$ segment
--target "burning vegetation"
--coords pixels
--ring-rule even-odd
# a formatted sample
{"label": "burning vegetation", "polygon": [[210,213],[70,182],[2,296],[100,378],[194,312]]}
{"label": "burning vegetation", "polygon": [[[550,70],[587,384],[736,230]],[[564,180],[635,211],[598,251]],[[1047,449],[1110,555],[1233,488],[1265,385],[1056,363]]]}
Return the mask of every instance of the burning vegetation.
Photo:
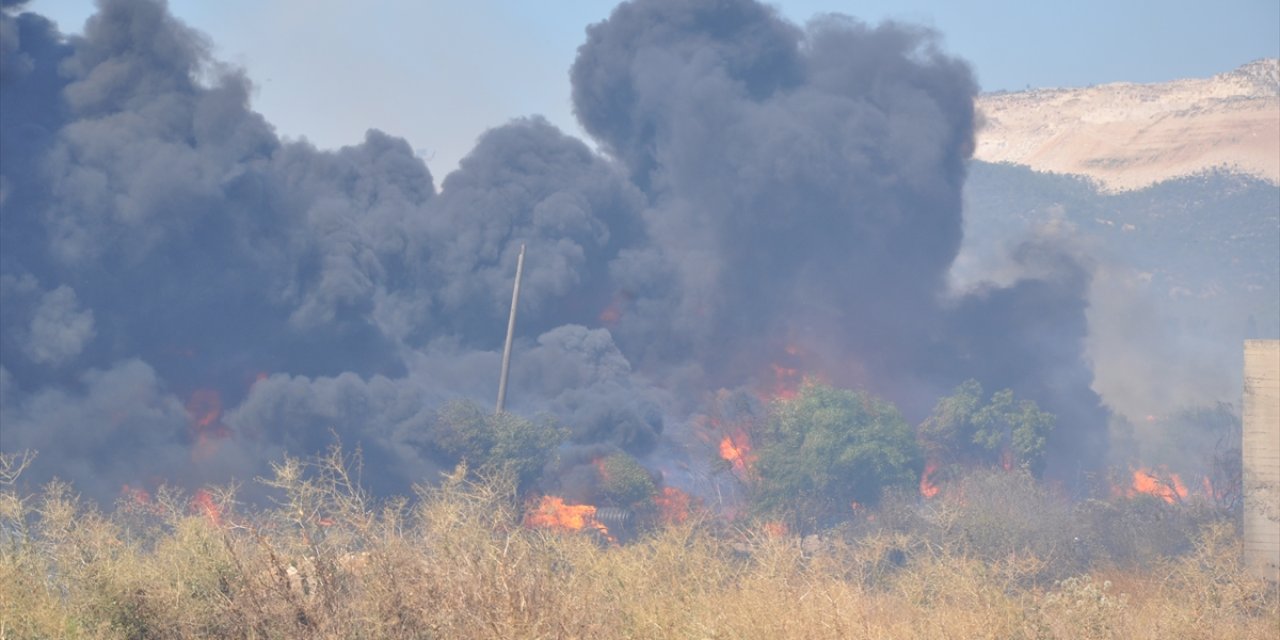
{"label": "burning vegetation", "polygon": [[544,496],[537,505],[527,511],[524,520],[525,525],[532,528],[542,528],[560,531],[576,532],[586,530],[594,530],[609,538],[608,528],[596,519],[597,508],[590,505],[566,505],[561,497]]}
{"label": "burning vegetation", "polygon": [[978,637],[1271,638],[1280,612],[1280,598],[1273,585],[1250,577],[1241,564],[1234,525],[1190,504],[1169,504],[1160,498],[1069,503],[1042,487],[1023,470],[992,469],[955,478],[926,506],[911,492],[893,492],[874,507],[858,505],[850,522],[803,537],[782,520],[759,520],[725,524],[673,489],[660,492],[662,522],[622,545],[607,543],[606,509],[572,503],[553,495],[523,503],[510,473],[479,478],[458,469],[410,501],[373,499],[341,465],[359,462],[336,451],[314,462],[285,461],[267,482],[278,498],[275,508],[253,508],[226,494],[196,493],[183,509],[180,494],[163,486],[153,498],[129,489],[121,501],[148,501],[145,509],[98,510],[57,483],[28,496],[14,491],[22,462],[5,454],[0,468],[0,621],[13,637],[66,637],[69,629],[93,629],[93,637],[344,637],[415,638],[427,633],[459,638],[695,636],[781,638],[829,637],[832,628],[889,638]]}
{"label": "burning vegetation", "polygon": [[[600,152],[535,117],[492,129],[441,187],[407,142],[371,129],[363,143],[332,152],[283,138],[249,106],[249,79],[209,58],[211,47],[153,0],[104,0],[82,36],[64,37],[53,23],[8,1],[0,13],[4,61],[0,153],[0,347],[0,637],[262,637],[1186,637],[1206,628],[1239,638],[1274,631],[1277,595],[1242,575],[1232,553],[1241,482],[1231,435],[1203,466],[1156,456],[1111,474],[1107,464],[1142,447],[1108,453],[1111,420],[1083,362],[1089,269],[1053,246],[1016,255],[1019,278],[954,292],[947,283],[962,240],[961,191],[973,146],[975,77],[926,30],[826,16],[800,28],[753,0],[631,1],[589,30],[572,69],[574,111]],[[516,311],[497,302],[527,244],[530,262],[511,367],[511,411],[488,409],[500,354],[489,332]],[[355,444],[363,455],[295,459],[335,441]]]}

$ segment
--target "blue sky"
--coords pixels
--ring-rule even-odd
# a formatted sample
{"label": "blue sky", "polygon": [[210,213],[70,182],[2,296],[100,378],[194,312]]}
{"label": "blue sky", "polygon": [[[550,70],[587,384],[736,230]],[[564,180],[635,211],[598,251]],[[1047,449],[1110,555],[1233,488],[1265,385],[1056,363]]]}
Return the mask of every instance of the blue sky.
{"label": "blue sky", "polygon": [[[170,0],[173,13],[211,38],[216,58],[245,68],[257,86],[253,104],[288,138],[305,137],[322,148],[358,142],[370,126],[407,138],[425,159],[439,182],[452,169],[484,130],[523,115],[540,114],[571,134],[584,137],[571,114],[567,71],[588,25],[606,18],[616,1],[562,0],[547,3],[512,0],[477,0],[469,3],[402,0],[359,2],[324,0]],[[984,90],[1087,85],[1118,81],[1150,82],[1213,75],[1257,58],[1280,56],[1280,2],[1269,0],[1188,1],[1077,0],[1073,3],[995,0],[969,2],[791,0],[770,3],[798,24],[819,13],[840,12],[874,23],[889,19],[927,25],[942,33],[944,49],[971,62]],[[36,0],[27,7],[54,19],[66,32],[77,31],[94,8],[88,0]]]}

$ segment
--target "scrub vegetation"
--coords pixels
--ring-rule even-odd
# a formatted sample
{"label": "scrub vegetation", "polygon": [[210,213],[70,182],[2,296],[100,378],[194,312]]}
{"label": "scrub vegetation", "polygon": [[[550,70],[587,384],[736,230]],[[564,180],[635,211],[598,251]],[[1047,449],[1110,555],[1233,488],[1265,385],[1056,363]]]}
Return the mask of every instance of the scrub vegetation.
{"label": "scrub vegetation", "polygon": [[0,498],[0,638],[1273,638],[1280,616],[1276,586],[1249,577],[1241,567],[1238,527],[1219,511],[1147,496],[1069,503],[1036,483],[1026,469],[974,471],[931,500],[889,491],[878,505],[818,534],[797,536],[763,521],[728,522],[696,508],[682,524],[654,524],[620,545],[590,530],[568,533],[526,527],[513,470],[483,475],[461,468],[409,499],[375,500],[354,481],[360,459],[336,449],[313,461],[283,460],[264,482],[277,498],[272,507],[248,507],[229,489],[186,495],[167,490],[128,493],[107,513],[77,498],[72,486],[55,482],[33,492],[18,491],[23,457],[6,456]]}

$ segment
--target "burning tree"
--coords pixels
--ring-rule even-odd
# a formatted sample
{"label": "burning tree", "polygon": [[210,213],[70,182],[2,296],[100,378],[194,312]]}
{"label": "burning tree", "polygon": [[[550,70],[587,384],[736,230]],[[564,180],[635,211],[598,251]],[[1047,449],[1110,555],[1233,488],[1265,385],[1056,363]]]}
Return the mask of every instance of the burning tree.
{"label": "burning tree", "polygon": [[912,429],[892,404],[864,392],[838,389],[808,379],[793,398],[776,400],[756,435],[756,472],[750,481],[753,504],[759,513],[790,520],[800,531],[847,516],[850,503],[875,504],[885,488],[893,486],[910,487],[917,481],[923,463]]}
{"label": "burning tree", "polygon": [[920,425],[920,437],[933,467],[939,460],[978,466],[1025,467],[1036,475],[1044,468],[1047,436],[1055,426],[1055,415],[1040,410],[1036,403],[1028,399],[1017,400],[1010,389],[998,391],[984,404],[982,385],[972,378],[960,385],[953,394],[939,400],[931,416]]}

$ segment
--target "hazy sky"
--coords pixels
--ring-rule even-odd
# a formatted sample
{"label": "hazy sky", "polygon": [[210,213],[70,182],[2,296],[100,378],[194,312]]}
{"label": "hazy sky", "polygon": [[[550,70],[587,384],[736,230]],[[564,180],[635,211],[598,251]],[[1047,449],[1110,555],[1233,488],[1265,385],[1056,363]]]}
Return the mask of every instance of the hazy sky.
{"label": "hazy sky", "polygon": [[[325,0],[171,0],[172,12],[211,38],[216,58],[246,68],[257,87],[253,105],[288,138],[305,137],[322,148],[359,142],[370,126],[407,138],[428,163],[439,184],[484,130],[516,117],[539,113],[567,132],[585,138],[571,116],[568,72],[587,25],[604,19],[617,2],[596,0],[438,2],[406,0],[335,1]],[[1257,58],[1280,56],[1280,3],[1275,0],[1161,0],[1077,0],[1073,2],[979,1],[974,2],[789,0],[773,3],[791,20],[802,23],[818,13],[841,12],[874,23],[889,19],[928,25],[943,33],[945,49],[971,62],[984,90],[1086,85],[1123,80],[1145,82],[1213,75]],[[64,32],[78,31],[94,7],[86,0],[36,0],[27,7],[56,20]]]}

